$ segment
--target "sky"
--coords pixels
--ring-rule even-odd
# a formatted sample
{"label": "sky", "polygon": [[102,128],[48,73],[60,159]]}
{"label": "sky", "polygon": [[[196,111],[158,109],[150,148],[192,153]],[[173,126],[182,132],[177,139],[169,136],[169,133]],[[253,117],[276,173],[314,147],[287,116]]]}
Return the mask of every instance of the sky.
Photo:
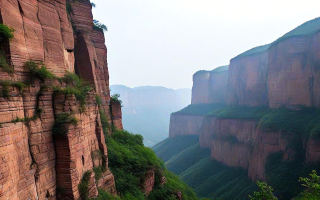
{"label": "sky", "polygon": [[310,0],[202,0],[91,0],[97,5],[93,10],[94,18],[107,26],[109,31],[105,33],[108,52],[108,60],[111,85],[119,84],[133,87],[149,85],[154,86],[162,86],[174,89],[192,87],[192,75],[199,70],[211,70],[219,66],[229,64],[230,59],[245,51],[254,47],[270,43],[301,24],[309,20],[320,17],[320,1]]}

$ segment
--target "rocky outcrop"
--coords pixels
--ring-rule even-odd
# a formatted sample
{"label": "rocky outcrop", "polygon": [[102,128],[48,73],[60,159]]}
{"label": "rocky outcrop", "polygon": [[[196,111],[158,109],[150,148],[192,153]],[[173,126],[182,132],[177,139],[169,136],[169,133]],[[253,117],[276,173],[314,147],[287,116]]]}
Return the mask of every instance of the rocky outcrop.
{"label": "rocky outcrop", "polygon": [[122,108],[121,102],[117,101],[118,102],[112,101],[111,102],[111,107],[110,105],[112,117],[112,122],[115,129],[116,129],[122,130],[123,128],[122,121],[122,117],[121,106]]}
{"label": "rocky outcrop", "polygon": [[155,174],[154,170],[150,169],[152,170],[148,170],[145,174],[143,186],[143,191],[146,197],[147,196],[148,196],[153,189],[154,188],[155,180]]}
{"label": "rocky outcrop", "polygon": [[[6,95],[0,95],[0,199],[55,199],[60,198],[79,199],[79,193],[78,186],[85,172],[92,171],[94,167],[104,167],[104,172],[99,180],[94,180],[94,171],[91,175],[88,187],[89,197],[94,197],[98,195],[97,187],[103,188],[111,193],[116,194],[114,178],[108,167],[107,149],[100,119],[99,109],[103,110],[111,125],[114,118],[118,128],[122,128],[121,115],[121,109],[117,107],[117,115],[113,118],[110,109],[109,78],[107,62],[107,50],[104,44],[104,36],[102,31],[93,29],[93,21],[90,2],[86,0],[74,0],[36,1],[15,0],[11,1],[2,1],[0,5],[0,22],[14,29],[14,38],[8,42],[0,43],[1,49],[5,53],[7,61],[13,69],[15,73],[9,74],[0,68],[0,81],[25,82],[27,86],[20,88],[13,84],[7,86],[1,83],[0,90],[1,94],[6,90]],[[92,84],[95,89],[86,95],[84,105],[74,95],[59,93],[53,90],[53,86],[66,87],[66,83],[61,83],[56,79],[41,80],[32,76],[24,64],[30,60],[45,65],[48,70],[58,77],[62,77],[67,71],[76,72],[83,78]],[[64,124],[65,133],[58,135],[54,129],[60,113],[68,114],[78,120],[77,125],[68,123]],[[96,103],[96,95],[100,95],[101,107]],[[96,152],[100,152],[98,158],[91,156]],[[68,6],[72,8],[71,13],[66,12]]]}
{"label": "rocky outcrop", "polygon": [[199,71],[194,74],[193,77],[192,100],[192,104],[205,104],[220,103],[224,103],[225,101],[226,96],[227,92],[228,76],[228,66],[223,66],[215,69],[211,71]]}

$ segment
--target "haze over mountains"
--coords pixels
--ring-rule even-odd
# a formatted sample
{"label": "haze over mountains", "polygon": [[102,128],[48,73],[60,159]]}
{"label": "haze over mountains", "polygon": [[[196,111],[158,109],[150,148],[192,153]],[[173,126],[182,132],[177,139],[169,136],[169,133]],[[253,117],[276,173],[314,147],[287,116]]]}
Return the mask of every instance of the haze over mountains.
{"label": "haze over mountains", "polygon": [[144,86],[132,88],[122,85],[110,85],[111,95],[116,94],[120,94],[120,100],[122,100],[122,113],[124,129],[136,134],[141,134],[144,138],[144,144],[151,147],[152,146],[167,138],[169,134],[169,128],[170,114],[175,111],[179,110],[190,104],[191,100],[191,89],[181,89],[175,90],[159,86]]}

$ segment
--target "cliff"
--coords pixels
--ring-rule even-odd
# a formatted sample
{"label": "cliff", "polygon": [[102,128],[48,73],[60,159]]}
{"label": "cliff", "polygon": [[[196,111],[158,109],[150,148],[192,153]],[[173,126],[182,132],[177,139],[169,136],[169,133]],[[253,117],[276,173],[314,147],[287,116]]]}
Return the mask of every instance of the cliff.
{"label": "cliff", "polygon": [[[79,199],[83,191],[79,191],[79,186],[84,180],[86,172],[92,171],[87,182],[88,197],[94,197],[98,195],[98,188],[102,188],[112,193],[116,194],[114,178],[108,167],[107,149],[101,123],[100,114],[106,115],[110,128],[112,123],[118,128],[122,127],[119,105],[115,105],[117,114],[114,118],[110,111],[109,76],[107,62],[107,50],[104,44],[104,35],[102,30],[93,29],[93,21],[90,2],[86,0],[68,1],[64,0],[54,1],[34,1],[16,0],[14,1],[2,1],[0,5],[0,22],[14,30],[14,37],[10,40],[1,40],[1,60],[0,75],[1,79],[0,116],[0,199],[54,199],[58,198]],[[93,90],[82,84],[71,75],[66,78],[66,71],[79,74],[81,78],[85,79]],[[104,168],[102,176],[96,181],[94,172],[96,168]],[[101,100],[101,106],[96,102],[97,94]]]}
{"label": "cliff", "polygon": [[[294,190],[280,191],[284,187],[277,183],[283,181],[282,185],[288,183],[284,176],[293,177],[299,177],[305,170],[316,167],[320,160],[319,155],[319,147],[318,126],[320,122],[319,101],[319,46],[320,17],[305,23],[289,32],[272,43],[249,50],[237,56],[230,61],[227,80],[224,84],[219,86],[223,91],[214,91],[209,81],[213,75],[209,72],[199,71],[194,76],[194,84],[192,94],[192,104],[185,108],[171,115],[170,126],[170,137],[174,138],[178,136],[199,135],[199,142],[200,148],[210,148],[212,159],[230,167],[240,167],[247,171],[247,175],[252,181],[263,180],[273,184],[280,197],[293,197]],[[297,170],[289,175],[279,169],[283,168],[288,171]],[[218,83],[222,77],[215,77]],[[275,171],[281,174],[275,175]],[[217,96],[221,97],[218,101]]]}
{"label": "cliff", "polygon": [[200,71],[196,72],[193,76],[192,101],[192,104],[205,104],[220,103],[224,103],[225,101],[227,89],[228,79],[228,67],[230,66],[222,66],[210,71]]}

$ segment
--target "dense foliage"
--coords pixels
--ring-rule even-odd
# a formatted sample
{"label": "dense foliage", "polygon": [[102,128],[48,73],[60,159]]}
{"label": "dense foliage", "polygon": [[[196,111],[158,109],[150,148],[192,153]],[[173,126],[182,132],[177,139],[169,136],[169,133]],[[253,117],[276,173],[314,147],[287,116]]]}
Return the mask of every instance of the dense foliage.
{"label": "dense foliage", "polygon": [[315,200],[316,200],[320,199],[320,176],[318,176],[316,171],[314,170],[313,169],[311,174],[309,174],[310,178],[304,177],[300,177],[299,181],[302,182],[302,186],[306,187],[305,188],[305,190],[301,193],[302,199]]}
{"label": "dense foliage", "polygon": [[265,182],[259,182],[258,180],[257,184],[260,189],[260,191],[255,191],[253,196],[249,196],[250,198],[250,200],[278,200],[278,198],[273,195],[273,191],[272,187],[268,186]]}
{"label": "dense foliage", "polygon": [[[155,188],[148,198],[157,200],[164,199],[170,199],[177,191],[181,191],[184,199],[197,199],[194,192],[176,176],[166,170],[163,163],[158,159],[153,151],[149,148],[144,147],[143,142],[143,137],[140,135],[134,135],[126,131],[120,131],[118,130],[111,135],[106,137],[106,141],[108,148],[109,166],[115,177],[116,183],[116,187],[122,198],[125,199],[129,197],[132,199],[146,199],[141,191],[146,171],[151,169],[155,170],[156,178]],[[162,186],[159,181],[161,176],[166,176],[167,182],[166,184]]]}
{"label": "dense foliage", "polygon": [[111,101],[120,103],[122,106],[122,101],[118,98],[120,98],[120,95],[119,94],[115,94],[111,96]]}
{"label": "dense foliage", "polygon": [[83,176],[79,185],[78,184],[78,188],[80,193],[81,200],[86,200],[88,199],[89,191],[89,185],[90,177],[92,173],[91,171],[87,171]]}
{"label": "dense foliage", "polygon": [[14,29],[10,28],[7,26],[3,24],[0,24],[0,42],[9,40],[13,38],[14,36]]}

